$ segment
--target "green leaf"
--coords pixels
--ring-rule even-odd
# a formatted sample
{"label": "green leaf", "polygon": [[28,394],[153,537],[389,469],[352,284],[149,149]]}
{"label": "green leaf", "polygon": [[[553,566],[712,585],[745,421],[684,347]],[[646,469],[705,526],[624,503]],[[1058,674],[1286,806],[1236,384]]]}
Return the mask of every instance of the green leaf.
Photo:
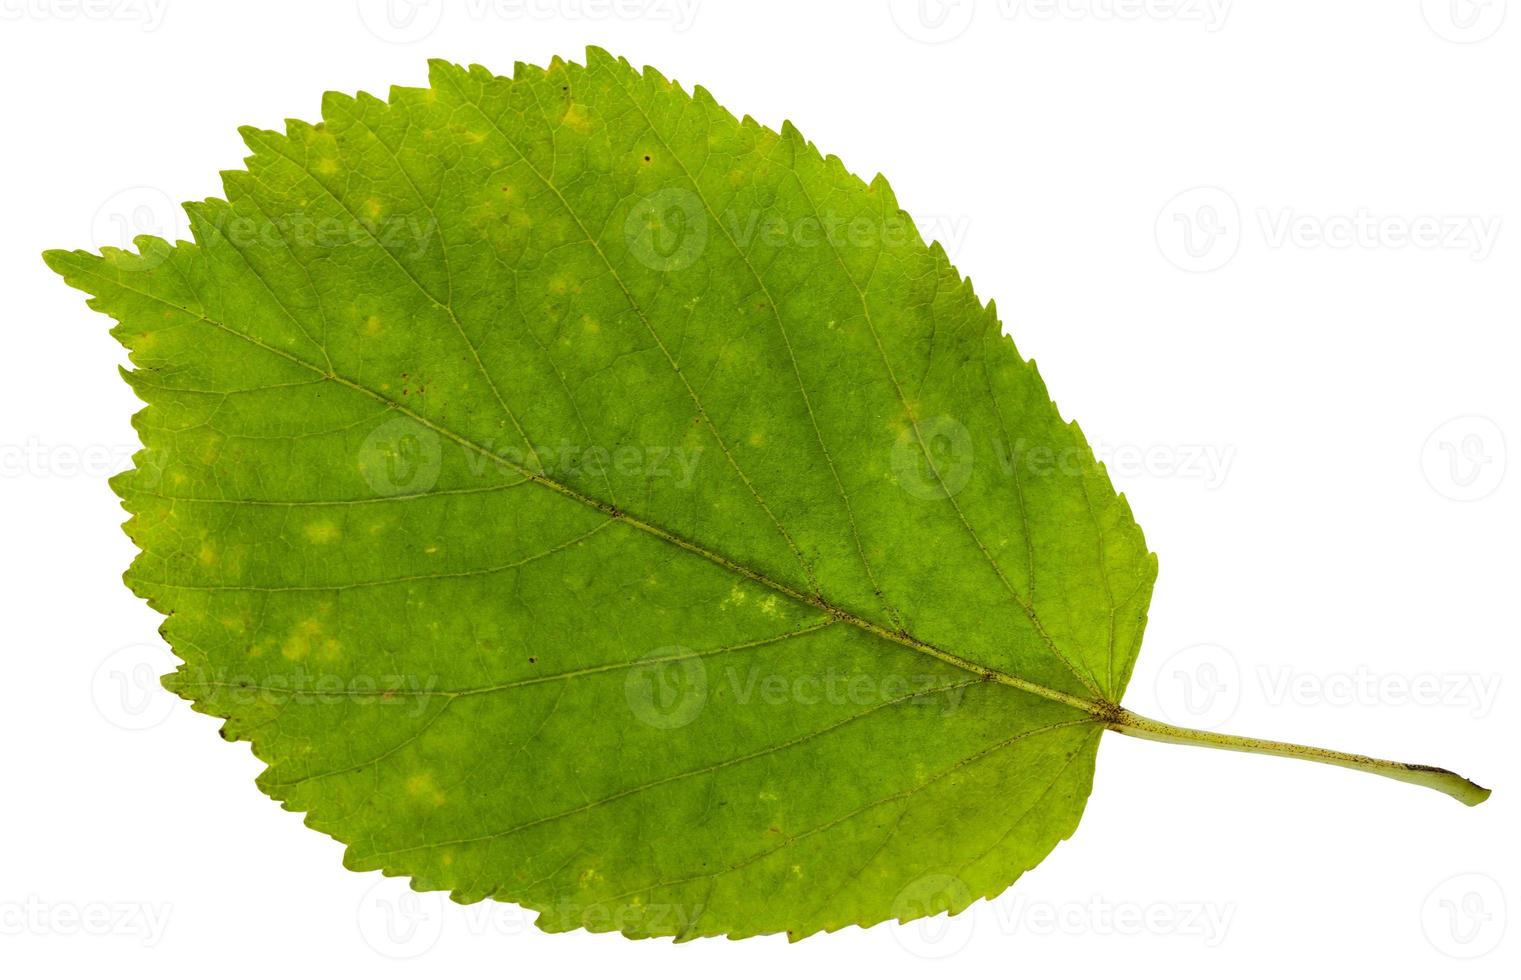
{"label": "green leaf", "polygon": [[343,843],[348,867],[400,875],[466,902],[498,897],[539,910],[541,927],[683,937],[817,931],[960,909],[1004,889],[1077,827],[1103,729],[1203,743],[1118,707],[1140,644],[1157,563],[1084,439],[937,244],[925,246],[882,177],[865,184],[785,124],[779,134],[593,48],[585,65],[518,66],[513,79],[434,62],[429,89],[394,89],[389,100],[328,94],[319,125],[291,122],[283,134],[247,128],[248,170],[224,174],[227,199],[188,204],[194,243],[138,239],[138,252],[48,252],[48,264],[119,322],[114,334],[130,349],[144,450],[117,482],[140,554],[125,578],[166,620],[163,632],[185,663],[165,682],[268,763],[259,787]]}

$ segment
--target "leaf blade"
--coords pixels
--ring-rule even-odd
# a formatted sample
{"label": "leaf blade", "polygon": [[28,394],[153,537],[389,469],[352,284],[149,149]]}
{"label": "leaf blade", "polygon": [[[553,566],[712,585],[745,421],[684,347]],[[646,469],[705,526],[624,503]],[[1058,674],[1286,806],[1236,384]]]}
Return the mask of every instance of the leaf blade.
{"label": "leaf blade", "polygon": [[[435,63],[432,89],[394,92],[392,102],[328,97],[321,128],[293,123],[285,136],[251,130],[248,176],[228,175],[229,200],[191,208],[198,245],[145,244],[144,257],[50,253],[49,263],[114,316],[139,368],[130,378],[149,404],[138,420],[152,464],[120,483],[142,553],[128,581],[169,617],[166,633],[187,662],[174,683],[271,763],[260,785],[351,846],[347,858],[475,899],[491,893],[541,909],[546,928],[607,927],[638,935],[793,933],[882,920],[916,881],[965,864],[953,906],[1000,890],[1073,830],[1087,794],[1098,730],[1089,699],[1119,700],[1143,625],[1155,561],[1078,431],[1060,419],[1039,380],[937,248],[886,234],[900,213],[884,181],[863,185],[785,126],[781,135],[735,120],[710,100],[593,51],[585,68],[561,63],[507,80]],[[582,647],[618,653],[636,674],[650,648],[743,648],[753,669],[773,634],[818,656],[764,662],[785,703],[759,703],[746,675],[721,674],[698,716],[673,729],[616,727],[602,763],[555,720],[567,697],[583,741],[621,699]],[[531,815],[525,804],[567,791],[513,769],[475,770],[493,729],[510,733],[509,747],[573,770],[586,799],[639,800],[620,779],[662,754],[667,776],[696,771],[707,795],[666,801],[648,841],[630,838],[633,817],[565,837],[571,806]],[[650,472],[545,475],[541,447],[570,441],[693,451],[690,486],[653,486]],[[353,677],[383,661],[420,684],[373,703],[331,704],[299,685],[271,685],[276,657]],[[639,251],[637,204],[669,191],[696,211],[705,246],[681,268]],[[868,234],[865,244],[766,242],[729,217],[748,213],[800,228],[828,225],[824,200]],[[483,687],[544,695],[558,684],[512,674],[542,661],[579,680],[535,711],[475,708],[494,699],[444,695]],[[443,830],[490,816],[534,845],[451,857]],[[877,683],[850,705],[797,704],[798,684],[819,683],[819,663]],[[741,736],[782,745],[798,813],[768,810],[760,742],[730,744]],[[351,816],[366,781],[384,806],[433,836],[417,842]],[[814,760],[793,739],[847,708],[872,712],[830,730],[838,746]],[[933,441],[964,436],[982,464],[948,481]],[[916,793],[950,790],[972,819],[947,836],[945,810],[911,808]],[[1033,795],[1027,826],[970,846],[1020,794]],[[372,713],[408,700],[443,702],[406,720],[400,741]],[[406,438],[430,479],[426,493],[395,492],[418,473],[394,467]],[[972,700],[949,721],[918,709],[956,689]],[[294,214],[339,230],[334,244],[269,217]],[[1061,466],[1029,467],[1014,433],[1064,458]],[[400,426],[385,459],[366,458],[366,441],[385,425]],[[771,910],[746,901],[760,881],[791,896]],[[745,866],[715,882],[703,868],[737,852]],[[901,801],[906,837],[871,822]],[[238,248],[243,221],[279,234]],[[488,774],[514,793],[480,802]],[[735,161],[722,173],[697,163],[717,152]],[[738,817],[715,819],[714,785]],[[878,771],[900,762],[926,786]],[[636,418],[617,399],[636,390]],[[666,655],[656,669],[700,659]]]}

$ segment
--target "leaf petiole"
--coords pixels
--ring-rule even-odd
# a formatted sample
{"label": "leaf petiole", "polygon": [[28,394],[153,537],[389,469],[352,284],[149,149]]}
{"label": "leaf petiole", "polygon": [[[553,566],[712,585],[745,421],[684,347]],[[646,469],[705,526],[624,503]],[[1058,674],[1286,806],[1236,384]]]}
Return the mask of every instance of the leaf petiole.
{"label": "leaf petiole", "polygon": [[1307,760],[1381,775],[1389,778],[1438,790],[1469,806],[1474,806],[1487,800],[1491,791],[1449,770],[1430,766],[1396,762],[1310,746],[1204,731],[1171,725],[1120,708],[1106,721],[1109,729],[1139,738],[1168,743],[1208,747],[1249,753]]}

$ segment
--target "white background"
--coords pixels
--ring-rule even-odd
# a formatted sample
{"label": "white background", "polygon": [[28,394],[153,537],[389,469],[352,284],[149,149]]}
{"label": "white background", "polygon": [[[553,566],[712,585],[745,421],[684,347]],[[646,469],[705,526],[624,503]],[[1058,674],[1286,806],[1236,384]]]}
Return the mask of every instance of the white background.
{"label": "white background", "polygon": [[[1390,977],[1516,977],[1521,958],[1521,908],[1515,658],[1521,512],[1521,425],[1521,123],[1521,14],[1501,1],[1065,0],[858,3],[661,0],[502,2],[373,3],[0,0],[5,358],[0,431],[6,667],[0,690],[0,969],[9,975],[246,976],[274,974],[671,976],[920,975],[927,955],[980,975],[1274,976],[1335,970]],[[172,202],[220,194],[217,171],[241,165],[236,126],[318,116],[320,93],[424,84],[430,55],[509,72],[514,61],[579,55],[588,41],[712,90],[724,105],[777,127],[785,117],[865,177],[882,169],[926,232],[942,239],[1106,458],[1162,561],[1149,631],[1127,703],[1171,720],[1451,766],[1497,789],[1491,802],[1471,811],[1435,793],[1336,769],[1106,737],[1081,830],[1005,895],[958,918],[808,939],[635,943],[611,935],[539,935],[512,905],[458,907],[340,867],[340,848],[256,791],[257,762],[152,681],[172,664],[152,614],[118,580],[132,554],[107,480],[136,445],[109,324],[40,264],[41,249],[118,244],[124,229],[176,234]]]}

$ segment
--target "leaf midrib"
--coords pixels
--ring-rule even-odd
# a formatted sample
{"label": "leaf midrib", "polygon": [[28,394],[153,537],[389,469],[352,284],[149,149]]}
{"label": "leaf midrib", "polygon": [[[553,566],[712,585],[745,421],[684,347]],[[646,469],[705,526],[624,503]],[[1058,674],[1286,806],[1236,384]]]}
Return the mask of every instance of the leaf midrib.
{"label": "leaf midrib", "polygon": [[497,464],[508,467],[524,478],[595,510],[614,520],[656,537],[797,602],[816,608],[865,632],[924,654],[973,674],[1085,712],[1100,722],[1111,715],[1117,706],[1101,701],[1092,701],[1038,683],[1012,673],[983,665],[901,630],[890,629],[825,597],[822,593],[807,594],[712,549],[522,465],[364,385],[195,310],[78,265],[79,274],[135,294],[196,319],[388,407],[450,441]]}
{"label": "leaf midrib", "polygon": [[[554,197],[591,247],[688,392],[698,413],[741,481],[781,535],[800,564],[810,587],[818,593],[821,589],[810,564],[804,557],[791,534],[773,512],[739,464],[690,383],[619,272],[579,214],[552,179],[540,170],[494,116],[459,85],[455,79],[455,91],[463,103],[485,119],[523,164]],[[833,243],[825,238],[838,267],[856,295],[888,379],[909,422],[915,438],[935,479],[961,524],[996,577],[1050,651],[1095,698],[1103,697],[1095,676],[1090,680],[1056,644],[1036,615],[1033,606],[1033,594],[1029,601],[1019,595],[959,505],[947,491],[944,478],[924,439],[920,423],[893,368],[873,319],[865,293]],[[768,308],[778,326],[787,349],[799,390],[806,406],[817,437],[844,503],[861,560],[869,581],[882,600],[890,619],[898,620],[872,573],[859,537],[850,503],[813,414],[811,401],[798,368],[791,344],[769,288],[750,262],[749,257],[728,234],[714,208],[695,179],[634,94],[627,87],[623,79],[613,73],[613,82],[644,119],[646,127],[661,143],[683,172],[695,196],[724,235],[767,298]],[[804,198],[819,219],[823,217],[803,181],[793,168],[792,173]],[[490,383],[490,378],[477,354],[477,364]],[[306,173],[308,177],[333,196],[312,174]],[[1111,646],[1114,608],[1111,597]],[[894,627],[896,633],[904,630],[900,620]],[[466,345],[475,352],[466,335]],[[442,242],[443,251],[447,253],[447,242]],[[1032,553],[1030,575],[1034,574]],[[391,256],[393,263],[400,264],[395,256]],[[451,308],[450,315],[459,323]]]}

